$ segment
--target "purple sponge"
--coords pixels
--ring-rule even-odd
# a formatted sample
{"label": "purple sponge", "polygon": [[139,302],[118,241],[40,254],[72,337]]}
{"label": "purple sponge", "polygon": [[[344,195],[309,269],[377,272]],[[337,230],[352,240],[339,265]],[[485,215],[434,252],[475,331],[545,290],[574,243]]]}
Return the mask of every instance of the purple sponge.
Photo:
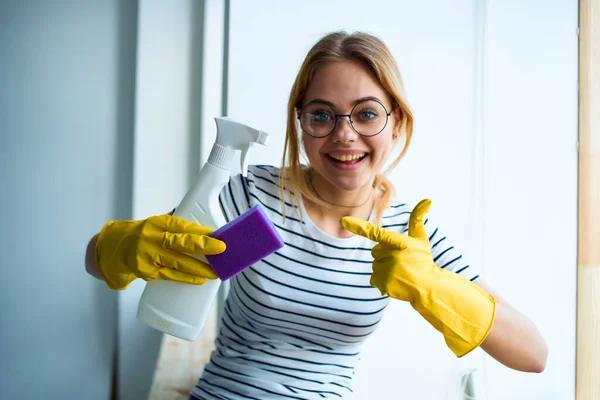
{"label": "purple sponge", "polygon": [[221,280],[225,281],[235,275],[283,247],[284,243],[279,235],[260,207],[256,205],[237,218],[213,232],[210,236],[223,241],[227,246],[225,252],[217,255],[205,256],[207,260]]}

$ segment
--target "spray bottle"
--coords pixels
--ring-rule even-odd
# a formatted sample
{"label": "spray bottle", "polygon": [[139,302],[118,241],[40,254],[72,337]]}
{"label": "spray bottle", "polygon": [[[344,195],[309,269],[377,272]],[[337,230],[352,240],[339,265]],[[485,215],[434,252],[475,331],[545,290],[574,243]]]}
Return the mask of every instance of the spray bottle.
{"label": "spray bottle", "polygon": [[[236,153],[241,150],[241,172],[246,177],[248,162],[247,157],[249,149],[256,143],[266,146],[268,139],[268,134],[237,122],[227,117],[215,118],[217,129],[217,137],[208,160],[198,174],[192,186],[186,194],[174,213],[177,217],[215,229],[222,227],[226,222],[219,205],[219,195],[224,186],[229,182],[231,171]],[[139,320],[158,330],[179,338],[191,341],[197,338],[205,324],[222,282],[218,279],[207,279],[203,285],[194,285],[165,280],[155,280],[148,282],[139,302],[137,316]],[[196,256],[203,261],[207,261],[202,256]]]}

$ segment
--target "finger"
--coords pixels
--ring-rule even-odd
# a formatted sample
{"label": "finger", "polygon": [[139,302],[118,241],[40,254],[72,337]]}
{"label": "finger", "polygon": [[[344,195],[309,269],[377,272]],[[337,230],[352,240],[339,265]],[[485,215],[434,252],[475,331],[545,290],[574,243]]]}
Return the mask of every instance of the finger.
{"label": "finger", "polygon": [[370,281],[371,285],[378,288],[383,295],[388,293],[388,287],[391,277],[391,271],[394,265],[394,261],[388,257],[383,258],[375,260],[372,265],[372,272]]}
{"label": "finger", "polygon": [[187,274],[204,278],[217,279],[217,275],[208,263],[198,260],[190,256],[182,254],[173,253],[171,254],[159,254],[157,262],[158,265]]}
{"label": "finger", "polygon": [[185,233],[177,233],[165,232],[163,238],[163,247],[174,251],[191,254],[204,255],[214,255],[222,253],[226,250],[226,246],[223,241],[204,235]]}
{"label": "finger", "polygon": [[385,244],[378,244],[373,247],[371,251],[371,254],[374,260],[380,260],[386,258],[390,255],[390,250],[403,250],[407,248],[405,244],[399,243],[392,246]]}
{"label": "finger", "polygon": [[387,295],[387,290],[383,281],[379,278],[377,274],[373,273],[371,276],[370,281],[370,285],[375,288],[379,289],[381,295],[383,296]]}
{"label": "finger", "polygon": [[161,220],[162,225],[164,225],[164,230],[175,233],[193,233],[199,235],[206,235],[211,233],[215,230],[206,226],[193,222],[188,221],[176,216],[162,215],[161,216],[153,217]]}
{"label": "finger", "polygon": [[160,279],[175,281],[185,283],[200,285],[205,283],[206,278],[189,274],[169,268],[164,267],[158,270],[157,274]]}
{"label": "finger", "polygon": [[406,245],[406,236],[396,232],[392,232],[385,229],[380,226],[358,218],[346,216],[340,220],[341,225],[347,230],[353,233],[367,238],[376,242],[386,244],[391,246]]}
{"label": "finger", "polygon": [[408,235],[414,238],[423,240],[424,239],[428,239],[428,235],[424,223],[425,217],[429,210],[431,203],[431,199],[424,199],[417,204],[412,211],[409,220],[409,226]]}

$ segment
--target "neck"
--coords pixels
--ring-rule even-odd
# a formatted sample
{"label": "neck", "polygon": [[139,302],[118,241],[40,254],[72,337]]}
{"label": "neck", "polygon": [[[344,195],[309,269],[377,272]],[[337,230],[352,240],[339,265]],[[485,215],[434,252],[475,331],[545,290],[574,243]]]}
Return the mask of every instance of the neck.
{"label": "neck", "polygon": [[329,205],[323,212],[329,214],[333,213],[337,219],[338,215],[344,216],[348,215],[361,217],[366,219],[370,215],[373,205],[374,198],[373,193],[372,183],[368,183],[362,187],[352,191],[341,190],[333,187],[317,175],[311,174],[308,178],[309,184],[313,193],[316,197]]}

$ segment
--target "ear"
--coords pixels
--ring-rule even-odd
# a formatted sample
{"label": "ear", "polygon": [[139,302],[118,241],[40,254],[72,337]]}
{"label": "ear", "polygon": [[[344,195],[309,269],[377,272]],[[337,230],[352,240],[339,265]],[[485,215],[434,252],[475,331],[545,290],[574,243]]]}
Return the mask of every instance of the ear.
{"label": "ear", "polygon": [[394,128],[393,139],[396,140],[403,136],[402,127],[402,122],[403,122],[402,118],[403,116],[400,107],[397,107],[393,112],[394,119],[395,121]]}
{"label": "ear", "polygon": [[398,105],[393,111],[394,118],[396,123],[396,128],[398,128],[399,129],[402,123],[403,116],[401,108]]}

